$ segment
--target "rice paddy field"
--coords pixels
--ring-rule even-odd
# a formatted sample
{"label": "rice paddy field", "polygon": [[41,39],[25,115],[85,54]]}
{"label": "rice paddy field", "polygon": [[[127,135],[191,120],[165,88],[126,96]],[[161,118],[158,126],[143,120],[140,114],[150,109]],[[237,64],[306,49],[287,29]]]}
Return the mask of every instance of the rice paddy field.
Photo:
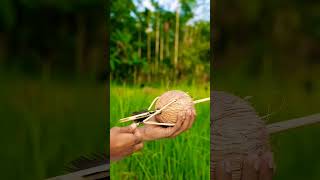
{"label": "rice paddy field", "polygon": [[20,180],[40,180],[66,173],[65,168],[69,162],[76,159],[80,156],[89,155],[92,153],[105,153],[107,143],[108,133],[106,127],[106,100],[105,84],[98,84],[90,82],[60,81],[51,81],[33,78],[28,78],[22,75],[7,73],[1,73],[0,79],[1,83],[0,94],[0,113],[1,117],[0,136],[1,143],[0,156],[1,179],[11,180],[15,179]]}
{"label": "rice paddy field", "polygon": [[[112,163],[111,168],[111,179],[119,179],[123,180],[130,179],[160,180],[167,179],[165,180],[204,179],[210,179],[210,103],[207,102],[196,105],[197,116],[192,128],[173,139],[166,139],[149,142],[145,142],[144,147],[141,151],[134,154],[120,161]],[[129,125],[116,123],[118,119],[129,116],[132,112],[148,108],[154,98],[169,90],[177,89],[187,92],[195,99],[205,98],[210,96],[209,87],[184,86],[168,87],[159,87],[155,88],[149,87],[140,88],[139,87],[111,85],[110,121],[111,127]]]}

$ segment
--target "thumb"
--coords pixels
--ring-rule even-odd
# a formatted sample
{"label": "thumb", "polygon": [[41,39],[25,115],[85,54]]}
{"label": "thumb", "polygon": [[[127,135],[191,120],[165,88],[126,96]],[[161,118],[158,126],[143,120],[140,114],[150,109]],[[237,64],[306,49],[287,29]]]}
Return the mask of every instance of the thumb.
{"label": "thumb", "polygon": [[129,125],[131,126],[121,127],[119,131],[122,133],[134,133],[137,127],[136,123],[132,123],[134,124]]}

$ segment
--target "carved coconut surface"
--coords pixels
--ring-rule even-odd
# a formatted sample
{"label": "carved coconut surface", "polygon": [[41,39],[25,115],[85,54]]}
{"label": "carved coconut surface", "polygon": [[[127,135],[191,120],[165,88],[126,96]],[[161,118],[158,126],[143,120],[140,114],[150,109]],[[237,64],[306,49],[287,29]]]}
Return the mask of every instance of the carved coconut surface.
{"label": "carved coconut surface", "polygon": [[249,154],[254,154],[261,155],[271,149],[268,141],[269,137],[264,121],[258,116],[254,108],[246,101],[240,98],[224,92],[215,91],[211,93],[211,99],[213,100],[213,104],[211,107],[212,114],[211,119],[211,172],[214,178],[215,175],[217,163],[225,159],[231,160],[232,180],[240,180],[241,174],[242,163],[245,157]]}
{"label": "carved coconut surface", "polygon": [[172,90],[174,91],[169,91],[161,95],[157,101],[155,105],[155,109],[160,109],[164,106],[171,102],[172,100],[176,99],[177,101],[170,105],[161,112],[161,114],[156,115],[155,118],[158,122],[167,123],[175,123],[177,120],[178,113],[185,111],[191,108],[195,109],[194,108],[194,104],[192,98],[186,93],[182,91],[176,90]]}

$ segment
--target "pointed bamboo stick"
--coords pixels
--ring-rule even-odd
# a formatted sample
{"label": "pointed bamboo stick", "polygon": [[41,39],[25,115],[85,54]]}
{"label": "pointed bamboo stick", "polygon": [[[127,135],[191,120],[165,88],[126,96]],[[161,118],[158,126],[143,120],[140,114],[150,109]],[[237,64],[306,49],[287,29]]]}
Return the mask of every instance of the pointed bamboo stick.
{"label": "pointed bamboo stick", "polygon": [[281,132],[292,129],[309,125],[320,123],[320,113],[318,114],[316,114],[308,116],[297,118],[285,121],[275,123],[268,125],[267,124],[267,129],[270,134],[274,134],[280,132]]}

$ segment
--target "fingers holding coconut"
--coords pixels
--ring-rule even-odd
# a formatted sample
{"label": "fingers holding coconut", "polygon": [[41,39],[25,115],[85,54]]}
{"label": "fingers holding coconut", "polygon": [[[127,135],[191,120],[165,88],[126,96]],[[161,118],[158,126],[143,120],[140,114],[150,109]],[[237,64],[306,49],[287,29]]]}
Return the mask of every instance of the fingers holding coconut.
{"label": "fingers holding coconut", "polygon": [[192,99],[186,92],[179,91],[173,90],[175,91],[169,91],[160,96],[155,105],[155,109],[160,110],[161,108],[161,113],[155,115],[154,118],[150,119],[149,122],[164,123],[171,124],[175,124],[172,127],[168,126],[161,126],[161,124],[156,125],[154,124],[145,124],[144,127],[138,128],[142,135],[143,139],[147,141],[149,140],[153,140],[165,138],[171,138],[176,136],[180,134],[190,128],[191,128],[193,123],[195,119],[195,113],[194,104]]}
{"label": "fingers holding coconut", "polygon": [[143,126],[145,127],[137,128],[137,129],[141,134],[142,135],[142,139],[146,141],[155,140],[165,138],[171,138],[175,137],[190,128],[191,128],[195,118],[195,110],[193,109],[188,109],[188,110],[180,112],[178,112],[175,118],[175,124],[173,127],[169,127],[156,125],[147,124]]}
{"label": "fingers holding coconut", "polygon": [[175,126],[171,127],[168,127],[164,129],[166,131],[167,137],[167,138],[171,138],[176,136],[178,131],[179,133],[180,131],[181,130],[184,123],[185,115],[182,113],[180,113],[176,116],[178,116],[177,119],[176,124],[175,122]]}
{"label": "fingers holding coconut", "polygon": [[190,109],[186,111],[182,117],[181,121],[182,120],[183,121],[181,127],[178,131],[174,133],[174,136],[176,136],[185,131],[191,128],[195,119],[195,111],[194,109]]}
{"label": "fingers holding coconut", "polygon": [[180,121],[182,123],[179,129],[176,129],[178,130],[174,132],[171,137],[175,137],[185,131],[191,127],[190,124],[192,125],[192,123],[189,118],[190,118],[191,114],[191,112],[190,112],[186,111],[188,112],[182,113],[179,115],[178,116],[177,121]]}
{"label": "fingers holding coconut", "polygon": [[158,125],[146,124],[142,127],[137,128],[137,133],[138,131],[144,141],[148,141],[160,139],[173,137],[173,134],[178,131],[182,126],[183,121],[180,117],[179,119],[173,127],[160,126]]}
{"label": "fingers holding coconut", "polygon": [[188,113],[187,120],[191,121],[190,122],[188,128],[188,129],[191,128],[195,119],[196,114],[195,109],[191,109],[190,111],[189,109],[189,115]]}

